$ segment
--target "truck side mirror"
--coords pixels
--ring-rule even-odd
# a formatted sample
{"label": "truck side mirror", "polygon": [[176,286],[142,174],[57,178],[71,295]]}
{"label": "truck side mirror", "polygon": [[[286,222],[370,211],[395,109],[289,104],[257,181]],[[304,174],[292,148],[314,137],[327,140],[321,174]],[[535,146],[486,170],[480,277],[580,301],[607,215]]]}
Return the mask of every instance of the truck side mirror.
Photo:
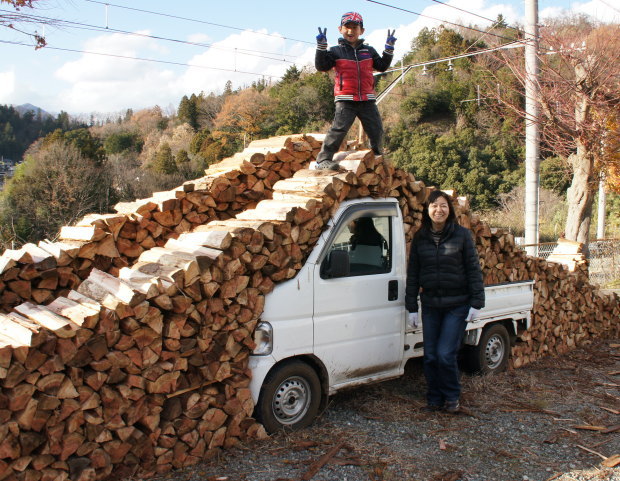
{"label": "truck side mirror", "polygon": [[323,278],[334,278],[345,277],[350,274],[350,265],[348,252],[344,250],[332,250],[325,259],[322,264],[321,273]]}

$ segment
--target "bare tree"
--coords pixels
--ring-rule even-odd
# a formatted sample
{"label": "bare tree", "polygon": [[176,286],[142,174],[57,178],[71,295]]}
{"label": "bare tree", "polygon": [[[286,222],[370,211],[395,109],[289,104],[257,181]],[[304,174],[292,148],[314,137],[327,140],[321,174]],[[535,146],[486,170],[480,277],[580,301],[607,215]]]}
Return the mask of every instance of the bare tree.
{"label": "bare tree", "polygon": [[[620,25],[596,25],[581,17],[553,21],[540,29],[540,50],[541,70],[539,80],[541,115],[538,120],[541,128],[542,150],[565,158],[572,173],[572,181],[567,193],[568,213],[565,230],[565,238],[587,243],[591,220],[592,206],[600,172],[607,169],[611,160],[605,147],[605,139],[609,134],[611,118],[615,117],[620,104]],[[493,74],[493,86],[489,85],[488,96],[496,95],[502,109],[510,108],[524,119],[523,96],[497,88],[500,70],[496,68]],[[502,54],[501,64],[509,67],[517,81],[517,87],[521,93],[525,78],[525,71],[521,55],[512,52]]]}
{"label": "bare tree", "polygon": [[13,178],[9,180],[2,193],[2,203],[0,211],[0,221],[4,227],[11,226],[12,238],[22,242],[35,242],[45,237],[53,238],[60,227],[64,225],[70,225],[88,213],[95,212],[107,212],[109,208],[111,179],[106,167],[98,166],[96,162],[83,156],[78,148],[65,142],[58,141],[34,151],[20,167]]}
{"label": "bare tree", "polygon": [[[523,207],[525,200],[525,189],[523,185],[513,188],[510,192],[497,195],[499,206],[482,213],[482,219],[494,226],[508,228],[516,235],[523,236],[525,228],[524,224]],[[563,198],[557,193],[541,187],[539,195],[540,207],[539,211],[540,235],[543,240],[555,240],[563,229],[565,221],[565,203]]]}
{"label": "bare tree", "polygon": [[269,96],[254,89],[245,89],[238,94],[229,96],[226,98],[221,110],[214,119],[214,123],[215,135],[220,138],[240,139],[247,143],[260,134],[263,125],[269,113],[269,108],[273,101]]}
{"label": "bare tree", "polygon": [[0,11],[0,26],[8,28],[32,37],[34,40],[36,49],[42,48],[46,45],[46,41],[44,37],[40,35],[35,31],[26,31],[24,25],[40,24],[47,24],[45,25],[55,24],[54,20],[47,19],[43,17],[35,16],[29,13],[25,13],[24,9],[33,9],[37,6],[43,3],[44,0],[0,0],[0,5],[7,4],[13,8],[15,12],[7,11]]}
{"label": "bare tree", "polygon": [[620,109],[616,110],[615,118],[611,118],[609,122],[609,135],[605,142],[606,151],[609,161],[609,167],[606,173],[606,186],[612,191],[616,193],[620,193]]}

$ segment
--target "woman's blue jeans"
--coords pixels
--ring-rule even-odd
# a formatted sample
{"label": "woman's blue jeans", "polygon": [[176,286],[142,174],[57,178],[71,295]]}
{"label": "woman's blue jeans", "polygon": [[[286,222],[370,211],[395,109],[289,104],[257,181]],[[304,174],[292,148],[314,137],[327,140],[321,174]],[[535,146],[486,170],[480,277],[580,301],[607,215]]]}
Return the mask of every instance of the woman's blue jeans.
{"label": "woman's blue jeans", "polygon": [[438,308],[426,306],[422,306],[423,339],[424,349],[424,371],[427,383],[427,401],[429,405],[441,406],[447,401],[458,401],[461,392],[460,373],[458,366],[458,353],[460,349],[466,326],[466,317],[470,308],[469,304],[455,307]]}

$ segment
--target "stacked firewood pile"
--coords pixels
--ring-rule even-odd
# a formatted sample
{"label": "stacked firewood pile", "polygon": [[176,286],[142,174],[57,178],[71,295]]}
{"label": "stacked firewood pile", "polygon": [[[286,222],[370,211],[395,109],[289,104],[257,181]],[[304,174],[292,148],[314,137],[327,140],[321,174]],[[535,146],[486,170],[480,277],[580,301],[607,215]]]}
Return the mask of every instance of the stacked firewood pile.
{"label": "stacked firewood pile", "polygon": [[[263,308],[264,298],[278,282],[294,277],[339,204],[346,199],[369,196],[399,198],[408,241],[420,225],[422,206],[429,189],[413,177],[367,151],[340,153],[341,173],[307,170],[308,163],[316,157],[320,143],[308,135],[255,142],[243,152],[212,166],[203,178],[145,200],[118,206],[118,215],[89,216],[75,226],[63,228],[60,242],[45,242],[0,256],[0,287],[5,314],[0,317],[0,479],[79,480],[119,477],[137,472],[146,476],[195,463],[241,441],[265,436],[264,430],[251,417],[253,406],[249,390],[248,357],[254,345],[252,335]],[[537,301],[546,303],[536,310],[527,350],[514,349],[516,366],[594,336],[617,335],[617,297],[608,301],[587,283],[587,279],[555,264],[528,257],[515,248],[510,235],[490,229],[470,214],[466,199],[455,199],[460,222],[475,231],[487,282],[536,278]],[[592,301],[587,311],[574,310],[582,298]],[[575,327],[575,315],[582,323]]]}
{"label": "stacked firewood pile", "polygon": [[321,144],[312,137],[302,135],[278,137],[254,142],[245,150],[210,167],[203,178],[188,182],[171,191],[154,193],[152,197],[129,203],[121,203],[116,206],[117,214],[88,215],[73,226],[66,226],[61,229],[59,242],[42,241],[38,245],[27,244],[18,250],[6,250],[0,258],[0,309],[6,312],[21,302],[46,303],[78,286],[94,268],[116,275],[124,267],[131,266],[142,253],[154,247],[161,247],[170,239],[216,219],[228,219],[245,210],[253,208],[261,200],[270,198],[275,182],[289,177],[316,157]]}
{"label": "stacked firewood pile", "polygon": [[[424,198],[426,190],[408,174],[398,174],[369,151],[349,154],[341,163],[347,170],[339,174],[305,169],[273,186],[272,199],[263,200],[234,217],[208,222],[144,251],[130,264],[110,273],[92,267],[88,277],[80,282],[78,269],[71,289],[45,306],[31,299],[20,304],[0,319],[2,327],[1,400],[5,428],[0,443],[3,479],[87,479],[126,475],[140,469],[143,474],[159,473],[211,456],[221,447],[231,447],[241,440],[265,436],[264,430],[251,417],[253,406],[249,390],[248,355],[253,347],[252,332],[261,313],[265,295],[278,282],[295,276],[338,204],[346,198],[389,194],[393,187],[411,199]],[[31,264],[13,259],[9,268],[23,273],[27,265],[42,272],[73,264],[87,242],[71,250],[60,247],[58,254]],[[408,201],[402,207],[412,224],[420,219],[420,202]],[[88,226],[75,226],[62,229],[66,232]],[[49,243],[48,250],[59,245]]]}
{"label": "stacked firewood pile", "polygon": [[534,305],[531,328],[519,336],[521,341],[512,350],[511,363],[513,367],[520,367],[544,356],[552,354],[561,354],[575,347],[582,341],[600,337],[617,338],[620,334],[620,306],[618,294],[603,292],[589,282],[586,260],[582,257],[577,261],[573,256],[569,261],[563,257],[555,262],[529,256],[521,249],[515,245],[514,236],[502,229],[494,229],[472,218],[472,228],[475,233],[486,285],[513,281],[534,280]]}
{"label": "stacked firewood pile", "polygon": [[561,263],[569,267],[571,271],[579,270],[587,275],[588,269],[588,263],[584,251],[584,245],[578,242],[572,241],[565,239],[559,238],[556,246],[547,258],[548,262],[554,262]]}

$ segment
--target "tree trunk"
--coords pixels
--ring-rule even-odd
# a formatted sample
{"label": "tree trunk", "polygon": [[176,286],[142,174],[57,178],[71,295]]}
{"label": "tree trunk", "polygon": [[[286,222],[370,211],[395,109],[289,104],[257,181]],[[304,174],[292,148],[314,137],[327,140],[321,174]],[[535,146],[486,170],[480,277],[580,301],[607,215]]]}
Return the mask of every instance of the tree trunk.
{"label": "tree trunk", "polygon": [[592,155],[585,151],[586,150],[580,144],[576,153],[572,155],[570,159],[573,167],[573,176],[571,185],[567,192],[568,212],[565,230],[565,238],[571,240],[587,244],[589,236],[589,231],[591,220],[592,208],[594,196],[593,187],[595,181],[594,168],[594,160]]}
{"label": "tree trunk", "polygon": [[567,192],[568,212],[565,231],[565,237],[570,240],[588,244],[595,184],[595,156],[588,144],[587,140],[579,136],[583,134],[583,127],[587,122],[590,115],[590,100],[588,94],[587,71],[582,64],[577,64],[575,68],[576,81],[581,87],[577,92],[577,99],[574,112],[576,127],[575,137],[576,152],[569,157],[573,172],[573,176],[571,185]]}

